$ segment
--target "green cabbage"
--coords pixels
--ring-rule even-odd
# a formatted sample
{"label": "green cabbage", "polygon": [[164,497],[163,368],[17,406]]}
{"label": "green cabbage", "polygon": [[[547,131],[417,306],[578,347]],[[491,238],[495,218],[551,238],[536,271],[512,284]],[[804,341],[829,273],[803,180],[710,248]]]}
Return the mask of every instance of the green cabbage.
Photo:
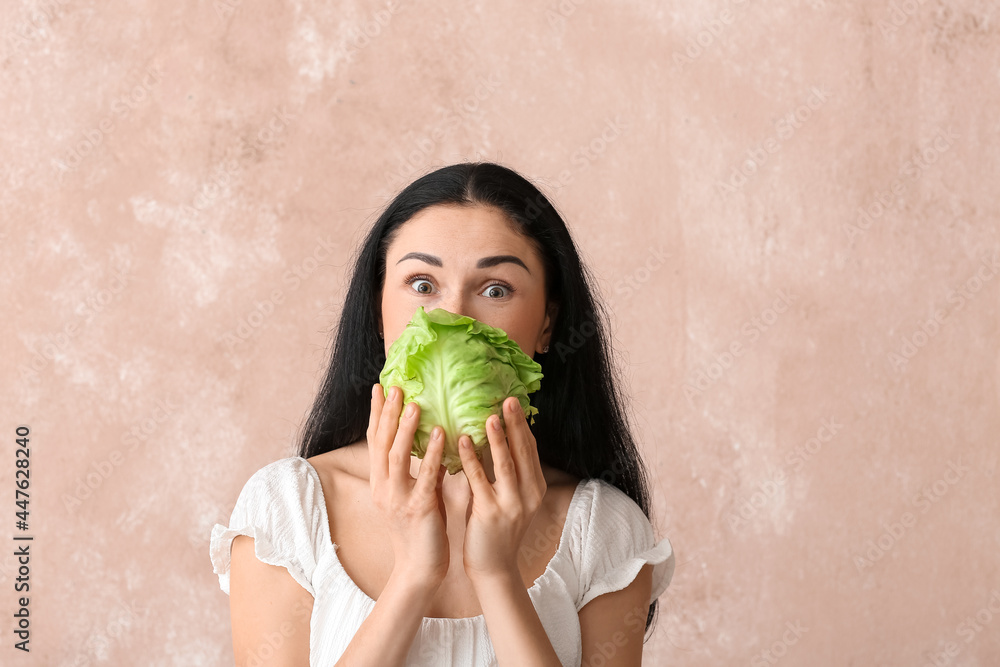
{"label": "green cabbage", "polygon": [[532,423],[538,410],[529,403],[528,395],[540,388],[541,366],[530,357],[501,329],[492,327],[470,317],[458,315],[439,308],[426,312],[421,305],[401,334],[390,347],[379,380],[386,395],[391,386],[399,386],[403,392],[403,406],[412,401],[420,406],[420,418],[411,454],[423,459],[435,424],[441,426],[445,433],[445,446],[442,463],[452,475],[463,469],[457,445],[459,437],[464,434],[472,438],[477,458],[489,443],[486,433],[486,419],[496,413],[504,424],[502,409],[503,401],[510,396],[516,396],[527,419]]}

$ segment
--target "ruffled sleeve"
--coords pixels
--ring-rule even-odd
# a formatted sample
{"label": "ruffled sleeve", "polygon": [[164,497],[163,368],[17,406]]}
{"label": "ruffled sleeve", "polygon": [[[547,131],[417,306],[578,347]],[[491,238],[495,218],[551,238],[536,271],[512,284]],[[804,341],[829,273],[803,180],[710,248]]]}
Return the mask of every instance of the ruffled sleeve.
{"label": "ruffled sleeve", "polygon": [[658,598],[668,586],[673,574],[675,561],[671,545],[667,537],[656,542],[652,525],[637,503],[620,489],[600,479],[590,479],[587,483],[591,496],[590,512],[581,528],[582,538],[580,564],[579,598],[576,603],[577,611],[599,595],[624,589],[632,582],[645,564],[653,564],[653,582],[649,604]]}
{"label": "ruffled sleeve", "polygon": [[228,526],[216,523],[212,529],[210,545],[211,560],[221,588],[228,595],[230,591],[230,566],[232,541],[238,535],[245,535],[254,539],[255,556],[262,562],[286,568],[299,584],[315,597],[312,576],[317,563],[316,536],[322,535],[316,503],[322,501],[321,489],[305,467],[311,464],[298,456],[272,462],[255,472],[245,484],[236,501]]}

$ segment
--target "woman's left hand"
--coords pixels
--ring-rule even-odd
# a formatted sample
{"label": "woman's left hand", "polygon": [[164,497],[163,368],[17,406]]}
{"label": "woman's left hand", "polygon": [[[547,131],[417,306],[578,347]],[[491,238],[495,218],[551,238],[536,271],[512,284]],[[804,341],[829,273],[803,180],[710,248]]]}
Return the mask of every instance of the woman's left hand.
{"label": "woman's left hand", "polygon": [[517,556],[523,536],[541,505],[547,489],[540,463],[536,444],[517,397],[508,397],[504,402],[505,433],[498,416],[493,414],[487,421],[486,426],[496,482],[491,483],[471,446],[471,439],[464,435],[460,438],[459,450],[464,472],[471,488],[471,498],[466,517],[466,529],[464,541],[464,567],[468,577],[474,582],[498,575],[519,575]]}

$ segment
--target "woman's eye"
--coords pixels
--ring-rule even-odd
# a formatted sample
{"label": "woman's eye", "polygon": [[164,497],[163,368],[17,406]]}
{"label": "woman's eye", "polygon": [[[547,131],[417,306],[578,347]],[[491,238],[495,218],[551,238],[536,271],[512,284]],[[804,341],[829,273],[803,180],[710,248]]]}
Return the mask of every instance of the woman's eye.
{"label": "woman's eye", "polygon": [[507,295],[511,291],[506,287],[499,284],[493,284],[488,287],[484,292],[491,298],[496,298],[494,299],[502,298]]}
{"label": "woman's eye", "polygon": [[[411,283],[415,290],[422,294],[430,294],[433,290],[429,281],[422,279],[417,279]],[[427,289],[422,289],[420,285],[423,283],[427,285]]]}

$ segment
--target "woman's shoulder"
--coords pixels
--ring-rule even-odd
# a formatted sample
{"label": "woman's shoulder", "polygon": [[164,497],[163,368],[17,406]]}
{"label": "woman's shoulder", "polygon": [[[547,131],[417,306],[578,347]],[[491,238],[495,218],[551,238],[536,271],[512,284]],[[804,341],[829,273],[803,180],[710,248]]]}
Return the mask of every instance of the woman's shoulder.
{"label": "woman's shoulder", "polygon": [[263,495],[268,496],[283,492],[288,493],[301,488],[305,472],[308,467],[305,461],[301,457],[290,456],[284,458],[273,460],[258,467],[245,481],[240,495],[255,496]]}
{"label": "woman's shoulder", "polygon": [[369,457],[366,440],[362,440],[316,455],[305,460],[313,467],[324,481],[333,481],[334,477],[346,476],[359,480],[369,481]]}
{"label": "woman's shoulder", "polygon": [[320,487],[328,513],[332,511],[341,504],[339,501],[356,499],[356,495],[369,492],[369,457],[366,439],[337,448],[304,460],[315,470],[320,482]]}
{"label": "woman's shoulder", "polygon": [[[360,474],[353,451],[357,449],[355,445],[345,447],[308,458],[297,456],[289,456],[271,461],[256,469],[245,482],[237,500],[237,509],[247,512],[290,515],[302,512],[309,516],[312,508],[325,499],[329,500],[337,489],[345,490],[351,488],[347,480],[358,479]],[[368,478],[364,476],[365,486]]]}

